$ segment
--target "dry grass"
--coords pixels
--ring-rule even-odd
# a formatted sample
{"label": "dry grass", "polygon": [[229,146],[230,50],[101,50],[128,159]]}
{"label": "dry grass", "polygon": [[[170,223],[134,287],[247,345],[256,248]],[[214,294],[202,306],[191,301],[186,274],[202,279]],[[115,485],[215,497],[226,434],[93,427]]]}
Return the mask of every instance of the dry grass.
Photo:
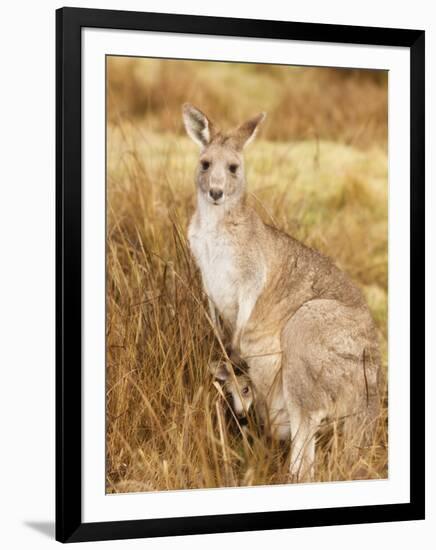
{"label": "dry grass", "polygon": [[[331,128],[316,109],[316,95],[311,96],[312,114],[320,138],[303,139],[304,113],[298,115],[288,131],[279,106],[288,114],[282,99],[298,92],[286,85],[288,79],[315,82],[316,69],[291,69],[292,76],[281,74],[288,69],[263,66],[256,72],[253,67],[224,64],[190,64],[182,71],[175,64],[114,58],[109,65],[108,188],[107,301],[107,492],[119,492],[285,483],[287,471],[287,446],[266,440],[252,421],[250,441],[244,438],[208,372],[207,363],[221,353],[207,319],[201,285],[186,243],[186,226],[194,208],[193,171],[197,153],[195,145],[181,135],[180,104],[188,98],[228,123],[259,110],[273,108],[260,139],[248,149],[246,160],[251,201],[260,214],[303,241],[327,253],[363,288],[379,328],[386,372],[387,258],[387,210],[386,89],[379,74],[349,75],[318,69],[320,82],[345,83],[345,90],[359,102],[367,87],[372,89],[364,132],[353,133],[360,123],[349,125],[346,113],[352,112],[334,93],[329,99],[318,92],[320,110],[337,109],[343,114],[334,118]],[[362,452],[358,464],[348,463],[341,434],[335,431],[317,445],[317,481],[386,477],[387,469],[387,396],[384,392],[383,405],[373,445]],[[245,101],[234,104],[223,91],[236,73],[240,87],[255,87],[248,96],[230,92]],[[264,91],[257,93],[265,80],[278,82],[274,100]],[[204,85],[214,69],[214,87]],[[369,121],[376,111],[380,115],[373,127]],[[363,106],[355,117],[365,119]]]}

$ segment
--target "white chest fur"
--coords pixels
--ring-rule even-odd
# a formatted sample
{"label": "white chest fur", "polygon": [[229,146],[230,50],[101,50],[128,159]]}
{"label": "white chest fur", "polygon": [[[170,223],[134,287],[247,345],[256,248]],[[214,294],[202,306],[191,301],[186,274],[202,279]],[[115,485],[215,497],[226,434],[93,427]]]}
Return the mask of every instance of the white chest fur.
{"label": "white chest fur", "polygon": [[224,318],[231,326],[235,326],[240,299],[241,275],[237,262],[237,250],[228,235],[215,223],[197,224],[193,219],[188,232],[188,236],[191,249],[201,273],[204,287],[206,292]]}

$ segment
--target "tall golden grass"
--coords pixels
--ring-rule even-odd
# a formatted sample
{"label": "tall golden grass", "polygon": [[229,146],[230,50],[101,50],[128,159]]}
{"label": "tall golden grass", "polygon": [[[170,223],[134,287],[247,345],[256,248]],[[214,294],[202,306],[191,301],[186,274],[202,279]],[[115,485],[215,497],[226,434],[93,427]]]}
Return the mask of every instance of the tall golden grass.
{"label": "tall golden grass", "polygon": [[[362,287],[380,331],[384,374],[387,368],[387,171],[386,77],[382,73],[228,64],[108,58],[107,273],[107,492],[148,491],[286,483],[288,446],[267,440],[251,418],[249,439],[242,434],[220,390],[209,376],[208,363],[221,354],[207,316],[201,283],[186,242],[186,226],[196,204],[193,177],[197,148],[182,134],[180,106],[186,100],[196,103],[218,121],[231,125],[262,109],[270,112],[259,140],[249,147],[246,157],[249,198],[262,217],[331,257]],[[349,463],[342,434],[335,427],[319,438],[316,481],[324,481],[387,477],[387,395],[384,375],[380,418],[372,445],[362,451],[358,463]]]}

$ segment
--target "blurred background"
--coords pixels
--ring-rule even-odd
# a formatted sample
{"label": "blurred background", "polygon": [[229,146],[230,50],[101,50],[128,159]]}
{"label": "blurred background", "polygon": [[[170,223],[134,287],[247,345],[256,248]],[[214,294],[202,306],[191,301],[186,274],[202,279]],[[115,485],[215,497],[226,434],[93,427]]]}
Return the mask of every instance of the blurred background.
{"label": "blurred background", "polygon": [[118,492],[284,483],[287,478],[287,448],[266,442],[253,428],[253,438],[249,445],[231,422],[223,397],[213,385],[206,365],[220,353],[205,317],[205,304],[201,284],[186,242],[186,228],[195,207],[194,173],[199,149],[185,136],[180,109],[187,100],[203,110],[217,125],[226,130],[263,110],[268,115],[254,143],[245,150],[249,201],[265,220],[327,255],[362,288],[378,327],[383,356],[382,405],[378,429],[371,447],[362,451],[359,463],[348,464],[340,433],[317,449],[317,481],[378,478],[387,476],[387,260],[388,138],[387,127],[388,75],[384,71],[150,59],[121,57],[107,57],[107,492]]}
{"label": "blurred background", "polygon": [[248,64],[108,57],[108,115],[111,122],[124,117],[145,122],[153,131],[183,133],[181,121],[178,115],[182,103],[187,100],[214,114],[217,120],[235,125],[259,110],[267,111],[270,118],[274,123],[267,126],[263,133],[264,139],[276,141],[297,140],[314,138],[333,140],[363,148],[367,148],[375,145],[386,146],[387,136],[387,71],[376,70],[280,66],[263,64]]}

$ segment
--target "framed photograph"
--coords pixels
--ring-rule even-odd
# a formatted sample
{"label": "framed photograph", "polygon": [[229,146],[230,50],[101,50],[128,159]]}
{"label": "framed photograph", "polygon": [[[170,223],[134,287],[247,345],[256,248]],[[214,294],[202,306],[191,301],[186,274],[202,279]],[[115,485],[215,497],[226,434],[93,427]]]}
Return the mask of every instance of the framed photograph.
{"label": "framed photograph", "polygon": [[424,519],[424,31],[65,8],[57,10],[57,406],[56,539],[68,542]]}

